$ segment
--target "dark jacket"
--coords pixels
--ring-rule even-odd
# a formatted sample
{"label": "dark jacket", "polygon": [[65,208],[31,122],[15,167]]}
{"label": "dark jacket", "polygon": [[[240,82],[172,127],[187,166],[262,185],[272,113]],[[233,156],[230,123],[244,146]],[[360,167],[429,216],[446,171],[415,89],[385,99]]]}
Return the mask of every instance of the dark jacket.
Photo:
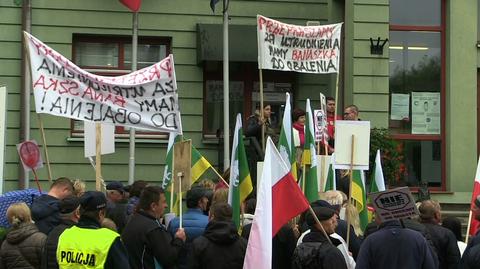
{"label": "dark jacket", "polygon": [[59,203],[60,201],[56,198],[47,194],[45,194],[36,198],[33,202],[31,206],[32,219],[34,220],[37,227],[38,227],[39,231],[47,235],[53,228],[60,224],[61,220],[60,215]]}
{"label": "dark jacket", "polygon": [[460,261],[461,255],[458,247],[456,238],[454,234],[448,229],[441,226],[437,224],[431,223],[423,223],[429,233],[435,247],[437,255],[439,262],[439,269],[456,269]]}
{"label": "dark jacket", "polygon": [[24,223],[16,228],[12,228],[7,235],[5,240],[2,244],[0,252],[0,268],[13,268],[17,269],[28,268],[40,268],[42,253],[42,249],[46,239],[46,235],[38,231],[38,228],[32,223]]}
{"label": "dark jacket", "polygon": [[118,233],[120,233],[121,234],[126,224],[127,220],[127,206],[128,201],[127,200],[115,203],[108,202],[107,207],[106,214],[105,216],[110,219],[116,224]]}
{"label": "dark jacket", "polygon": [[420,233],[401,226],[399,221],[390,221],[382,224],[379,230],[370,235],[363,241],[356,263],[356,268],[361,269],[367,268],[372,269],[380,268],[399,269],[407,268],[412,269],[420,268],[425,269],[433,269],[437,267],[433,257],[432,252],[425,239]]}
{"label": "dark jacket", "polygon": [[464,269],[476,269],[480,263],[480,233],[477,233],[477,235],[471,239],[466,248],[461,259],[459,268]]}
{"label": "dark jacket", "polygon": [[324,234],[313,227],[312,228],[311,232],[304,237],[302,242],[295,250],[292,259],[292,269],[342,269],[346,269],[347,267],[345,259],[340,250],[335,247],[342,243],[334,238],[330,238],[333,244],[330,244]]}
{"label": "dark jacket", "polygon": [[70,220],[62,220],[62,222],[56,227],[51,230],[46,239],[45,245],[43,250],[42,261],[42,269],[51,269],[60,268],[56,259],[56,254],[59,238],[65,229],[72,227],[75,223]]}
{"label": "dark jacket", "polygon": [[151,269],[155,268],[154,257],[164,269],[175,268],[180,250],[181,250],[184,244],[182,240],[177,238],[172,239],[172,236],[168,233],[163,225],[155,218],[144,211],[140,210],[132,215],[122,234],[122,238],[128,251],[131,268],[135,269],[139,268],[144,269]]}
{"label": "dark jacket", "polygon": [[[128,261],[128,254],[126,249],[124,245],[121,240],[119,235],[113,242],[108,252],[106,260],[104,267],[106,269],[130,269]],[[100,223],[93,219],[82,216],[76,226],[80,228],[91,229],[97,229],[101,228]]]}
{"label": "dark jacket", "polygon": [[188,258],[188,269],[242,269],[247,245],[246,240],[238,235],[236,228],[233,222],[211,221],[207,226],[204,234],[196,239],[194,240],[191,251]]}

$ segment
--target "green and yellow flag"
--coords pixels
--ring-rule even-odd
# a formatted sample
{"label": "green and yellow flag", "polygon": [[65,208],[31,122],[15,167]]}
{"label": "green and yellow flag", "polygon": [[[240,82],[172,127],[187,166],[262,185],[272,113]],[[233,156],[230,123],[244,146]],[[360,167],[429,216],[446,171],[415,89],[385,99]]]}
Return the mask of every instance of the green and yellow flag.
{"label": "green and yellow flag", "polygon": [[305,176],[305,182],[303,183],[305,186],[304,193],[310,203],[311,202],[318,200],[319,196],[318,195],[319,190],[318,185],[318,176],[317,172],[318,166],[314,136],[313,116],[310,104],[310,99],[307,99],[306,104],[306,114],[305,137],[304,150],[302,160]]}
{"label": "green and yellow flag", "polygon": [[286,100],[285,107],[282,124],[282,127],[279,140],[278,147],[279,152],[282,158],[288,166],[295,180],[297,180],[297,168],[295,155],[296,153],[295,147],[293,142],[292,121],[291,112],[290,97],[289,93],[286,93]]}
{"label": "green and yellow flag", "polygon": [[228,202],[232,207],[233,215],[233,220],[238,229],[240,226],[240,206],[241,204],[253,190],[253,187],[251,179],[246,154],[243,139],[242,123],[241,114],[238,114],[237,116],[231,154],[230,175],[230,180]]}
{"label": "green and yellow flag", "polygon": [[[169,140],[167,148],[166,163],[163,177],[162,188],[166,190],[166,196],[168,207],[165,212],[176,212],[177,210],[176,206],[178,202],[175,194],[172,193],[172,189],[173,185],[172,176],[173,169],[172,165],[173,157],[173,145],[177,142],[183,140],[182,136],[175,133],[170,133]],[[192,145],[191,157],[192,169],[191,171],[192,183],[195,183],[211,166],[211,165],[206,158],[202,156],[200,152]],[[172,207],[171,203],[172,199],[171,198],[172,194],[173,196],[174,205]],[[172,210],[169,209],[172,208]]]}
{"label": "green and yellow flag", "polygon": [[368,223],[368,211],[367,207],[366,196],[363,171],[359,170],[353,170],[352,179],[352,184],[351,197],[359,213],[360,223],[360,228],[364,231]]}

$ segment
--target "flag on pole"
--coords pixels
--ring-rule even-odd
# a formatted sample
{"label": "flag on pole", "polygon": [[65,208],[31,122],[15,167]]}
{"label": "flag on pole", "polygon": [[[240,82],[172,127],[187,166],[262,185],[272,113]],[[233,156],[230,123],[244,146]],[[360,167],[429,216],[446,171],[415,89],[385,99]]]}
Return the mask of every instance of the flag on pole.
{"label": "flag on pole", "polygon": [[308,201],[312,202],[318,200],[318,177],[317,173],[318,165],[316,154],[316,150],[314,137],[314,133],[313,116],[310,104],[310,99],[307,99],[306,104],[306,116],[305,135],[304,150],[302,160],[305,168],[305,189],[304,191]]}
{"label": "flag on pole", "polygon": [[[480,157],[478,163],[476,173],[474,181],[471,204],[471,208],[473,208],[474,202],[475,201],[477,196],[480,195]],[[472,217],[471,219],[469,233],[470,236],[475,236],[478,230],[480,225],[480,221],[479,221]]]}
{"label": "flag on pole", "polygon": [[294,178],[297,179],[297,171],[296,160],[295,156],[296,152],[295,147],[293,141],[292,122],[291,111],[290,98],[290,94],[286,92],[286,100],[285,107],[279,141],[278,148],[280,154],[290,170]]}
{"label": "flag on pole", "polygon": [[330,158],[330,162],[328,171],[327,176],[326,182],[324,190],[325,192],[331,190],[336,190],[336,177],[334,167],[334,159],[335,157],[333,153]]}
{"label": "flag on pole", "polygon": [[363,232],[368,224],[368,210],[366,200],[364,173],[362,170],[353,170],[352,181],[351,187],[352,187],[351,193],[351,197],[354,201],[354,205],[355,205],[358,211],[360,220],[360,226]]}
{"label": "flag on pole", "polygon": [[171,190],[172,186],[173,186],[172,182],[173,164],[173,145],[177,142],[181,140],[181,136],[176,133],[171,132],[169,135],[169,139],[167,147],[167,152],[166,156],[165,163],[164,173],[162,181],[162,188],[167,191],[165,193],[168,207],[166,212],[169,212],[172,207],[171,202],[171,195],[174,195]]}
{"label": "flag on pole", "polygon": [[141,4],[141,0],[120,0],[121,3],[132,11],[137,13],[140,8]]}
{"label": "flag on pole", "polygon": [[191,168],[192,183],[195,183],[205,172],[207,170],[212,166],[207,159],[203,156],[201,154],[196,148],[192,145],[191,157],[192,169]]}
{"label": "flag on pole", "polygon": [[[168,206],[167,211],[168,213],[170,208],[175,207],[171,205],[171,196],[176,194],[172,194],[172,182],[173,164],[173,145],[177,142],[182,140],[182,136],[175,133],[169,133],[169,140],[167,148],[167,152],[165,161],[165,165],[163,178],[162,187],[166,192],[166,198]],[[191,171],[192,183],[196,182],[211,166],[211,165],[206,158],[202,156],[200,152],[192,145],[191,157],[192,169]],[[174,195],[174,204],[177,204],[177,199]]]}
{"label": "flag on pole", "polygon": [[270,137],[268,137],[267,142],[263,170],[257,195],[257,202],[254,219],[252,225],[243,267],[245,269],[272,268],[272,239],[282,226],[294,217],[308,209],[309,205],[307,200],[296,183]]}
{"label": "flag on pole", "polygon": [[374,192],[385,191],[385,186],[383,172],[381,163],[381,159],[380,150],[377,150],[375,162],[375,166],[373,170],[373,174],[372,176],[370,192]]}
{"label": "flag on pole", "polygon": [[233,220],[237,227],[240,227],[240,205],[253,190],[253,187],[251,179],[246,154],[243,139],[242,123],[241,114],[237,114],[236,123],[231,153],[230,176],[230,180],[228,202],[232,207],[233,213]]}

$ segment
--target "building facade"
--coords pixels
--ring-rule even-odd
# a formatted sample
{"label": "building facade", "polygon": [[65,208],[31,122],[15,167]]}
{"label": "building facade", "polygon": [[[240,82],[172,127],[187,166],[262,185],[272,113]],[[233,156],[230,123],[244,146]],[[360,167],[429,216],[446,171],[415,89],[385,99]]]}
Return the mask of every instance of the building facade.
{"label": "building facade", "polygon": [[[479,28],[479,0],[452,1],[448,0],[348,0],[275,0],[265,1],[229,0],[230,70],[230,123],[234,124],[234,115],[241,112],[245,119],[254,112],[259,102],[259,74],[257,64],[256,14],[260,14],[287,23],[300,25],[344,22],[338,107],[354,104],[359,107],[361,120],[370,120],[373,127],[388,128],[400,146],[405,172],[402,180],[410,186],[418,186],[422,181],[427,182],[435,198],[442,202],[469,203],[479,149],[477,128],[478,110],[477,80],[480,56],[477,44]],[[138,68],[145,67],[172,53],[175,59],[184,134],[214,166],[223,167],[221,133],[223,128],[222,21],[222,2],[218,3],[214,14],[207,0],[143,0],[139,15]],[[115,75],[128,73],[131,67],[132,13],[116,0],[100,1],[89,0],[75,1],[40,0],[31,2],[31,33],[81,67],[96,74]],[[25,54],[22,48],[22,24],[29,21],[21,2],[2,0],[0,4],[0,49],[0,85],[6,88],[6,105],[0,104],[0,138],[5,141],[0,147],[4,153],[0,177],[4,180],[4,192],[21,187],[21,169],[16,147],[28,128],[30,138],[42,143],[38,119],[31,96],[29,118],[22,115],[25,100],[22,92],[25,74],[21,64]],[[53,177],[65,176],[87,180],[92,184],[95,174],[89,161],[83,157],[83,123],[64,118],[42,115]],[[263,70],[266,103],[271,103],[275,118],[280,119],[285,91],[293,94],[293,107],[304,108],[306,99],[311,98],[313,106],[318,106],[319,93],[335,96],[336,74],[316,75]],[[163,175],[167,137],[164,133],[137,132],[135,178],[159,182]],[[128,130],[116,127],[116,153],[102,157],[102,172],[105,179],[126,181],[128,177]],[[44,186],[48,185],[46,169],[40,169],[39,174]]]}

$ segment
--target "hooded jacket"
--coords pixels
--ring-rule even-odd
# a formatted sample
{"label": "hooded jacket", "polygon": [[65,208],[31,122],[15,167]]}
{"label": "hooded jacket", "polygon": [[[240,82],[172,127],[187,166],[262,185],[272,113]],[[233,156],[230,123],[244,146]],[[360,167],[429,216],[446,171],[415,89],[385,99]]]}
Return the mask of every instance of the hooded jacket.
{"label": "hooded jacket", "polygon": [[242,268],[247,245],[247,241],[238,235],[236,228],[233,222],[217,221],[211,221],[207,226],[203,235],[194,240],[191,252],[189,253],[188,262],[188,268],[195,269],[207,268],[210,269],[240,269]]}
{"label": "hooded jacket", "polygon": [[40,268],[41,263],[42,249],[46,239],[46,235],[38,231],[37,227],[32,223],[24,223],[17,227],[12,229],[7,235],[5,240],[2,244],[0,252],[0,268],[10,268],[23,269]]}
{"label": "hooded jacket", "polygon": [[52,229],[61,223],[59,203],[61,201],[54,197],[46,194],[40,196],[34,200],[31,206],[32,219],[35,221],[35,225],[37,226],[39,231],[47,235]]}

